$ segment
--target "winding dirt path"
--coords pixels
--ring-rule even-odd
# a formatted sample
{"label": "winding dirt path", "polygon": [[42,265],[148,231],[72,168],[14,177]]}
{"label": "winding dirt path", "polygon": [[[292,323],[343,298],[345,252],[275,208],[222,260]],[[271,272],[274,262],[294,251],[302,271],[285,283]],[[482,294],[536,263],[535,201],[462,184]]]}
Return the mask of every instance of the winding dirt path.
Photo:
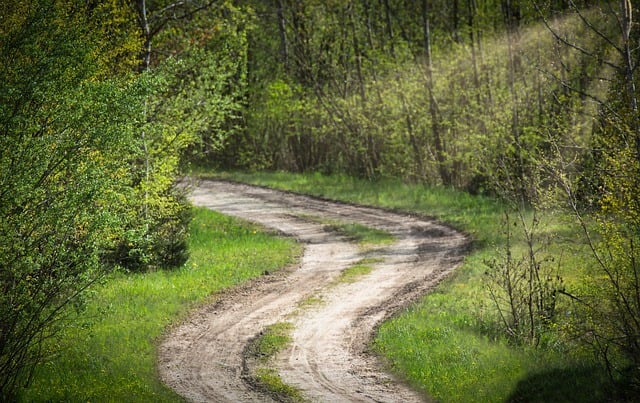
{"label": "winding dirt path", "polygon": [[[299,267],[268,275],[223,295],[217,302],[194,313],[188,321],[172,330],[159,347],[159,372],[164,382],[190,401],[241,402],[274,400],[252,386],[247,375],[251,369],[244,353],[248,344],[268,325],[285,320],[294,322],[293,345],[276,357],[275,365],[284,382],[298,388],[310,401],[333,402],[412,402],[426,399],[384,373],[376,358],[368,352],[367,345],[379,323],[431,289],[460,263],[467,248],[468,240],[464,235],[428,219],[372,208],[337,203],[258,187],[219,181],[202,181],[194,187],[190,197],[194,204],[259,223],[266,227],[297,238],[305,246]],[[397,238],[394,243],[379,249],[366,251],[326,228],[322,220],[359,223],[391,232]],[[353,283],[332,283],[342,271],[365,257],[375,257],[374,270]],[[309,297],[320,298],[322,302],[300,311],[297,304]]]}

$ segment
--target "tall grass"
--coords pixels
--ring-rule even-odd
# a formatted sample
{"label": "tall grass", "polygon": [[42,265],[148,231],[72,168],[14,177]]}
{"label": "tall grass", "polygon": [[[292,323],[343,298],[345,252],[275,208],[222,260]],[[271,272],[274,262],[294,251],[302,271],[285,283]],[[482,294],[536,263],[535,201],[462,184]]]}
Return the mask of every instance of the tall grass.
{"label": "tall grass", "polygon": [[140,274],[116,273],[92,290],[87,300],[85,309],[72,321],[61,336],[47,347],[54,356],[37,370],[31,387],[22,393],[21,401],[92,401],[119,402],[182,401],[179,397],[159,381],[156,369],[156,346],[167,327],[182,320],[189,310],[210,299],[215,292],[260,275],[265,271],[274,271],[293,262],[300,249],[292,240],[273,237],[255,226],[240,222],[205,209],[197,209],[190,230],[190,260],[180,269],[173,271],[162,271]]}
{"label": "tall grass", "polygon": [[[490,198],[473,196],[446,188],[409,184],[394,180],[368,181],[345,176],[327,176],[316,174],[260,173],[216,173],[215,176],[351,202],[403,210],[432,216],[469,234],[474,238],[473,249],[461,267],[432,293],[380,327],[372,347],[384,356],[391,368],[415,387],[442,402],[541,401],[606,401],[611,388],[605,374],[595,363],[590,353],[550,333],[543,340],[541,349],[509,344],[493,327],[495,313],[483,282],[487,259],[493,258],[504,242],[503,214],[504,206]],[[585,246],[574,242],[577,230],[560,216],[548,214],[544,230],[554,241],[548,247],[547,253],[560,258],[561,273],[568,283],[578,284],[588,267],[581,249]],[[520,253],[519,245],[512,252]]]}

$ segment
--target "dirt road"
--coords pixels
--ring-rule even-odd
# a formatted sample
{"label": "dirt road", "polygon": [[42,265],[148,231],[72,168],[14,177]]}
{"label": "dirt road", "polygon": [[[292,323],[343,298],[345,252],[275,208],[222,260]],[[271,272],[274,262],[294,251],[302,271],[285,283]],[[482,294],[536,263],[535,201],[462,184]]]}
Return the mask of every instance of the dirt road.
{"label": "dirt road", "polygon": [[[247,381],[251,369],[244,353],[248,344],[268,325],[285,320],[294,323],[292,346],[277,356],[274,364],[284,382],[297,388],[311,401],[330,402],[400,402],[425,401],[424,397],[397,382],[382,370],[379,362],[366,349],[377,324],[431,289],[461,262],[468,240],[462,234],[428,219],[371,208],[342,204],[245,185],[213,181],[202,181],[192,190],[191,197],[194,204],[258,223],[298,239],[305,247],[299,266],[282,272],[263,276],[258,280],[224,295],[214,304],[194,313],[188,321],[171,331],[159,348],[159,371],[164,382],[190,401],[239,402],[274,400],[261,392]],[[361,224],[386,230],[397,239],[393,244],[367,251],[327,228],[322,222],[328,220]],[[334,282],[342,271],[366,257],[375,257],[374,270],[353,283]],[[310,297],[322,302],[300,310],[300,303]]]}

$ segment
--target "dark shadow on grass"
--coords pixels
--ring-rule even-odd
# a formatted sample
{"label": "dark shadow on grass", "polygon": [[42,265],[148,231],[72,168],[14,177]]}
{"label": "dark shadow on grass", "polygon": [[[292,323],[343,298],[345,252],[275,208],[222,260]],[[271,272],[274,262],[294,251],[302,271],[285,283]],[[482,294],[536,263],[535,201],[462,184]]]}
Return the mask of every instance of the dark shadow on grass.
{"label": "dark shadow on grass", "polygon": [[515,390],[507,400],[507,402],[578,402],[582,403],[597,402],[619,402],[627,400],[621,399],[604,371],[597,367],[588,367],[586,368],[575,368],[553,369],[533,375],[519,382]]}

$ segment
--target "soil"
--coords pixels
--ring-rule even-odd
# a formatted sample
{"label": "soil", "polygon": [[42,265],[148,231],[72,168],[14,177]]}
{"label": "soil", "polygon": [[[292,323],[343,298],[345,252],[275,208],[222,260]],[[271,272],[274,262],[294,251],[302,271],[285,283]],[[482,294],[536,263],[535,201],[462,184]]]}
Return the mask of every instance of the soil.
{"label": "soil", "polygon": [[[268,325],[286,320],[294,324],[291,345],[270,362],[284,382],[299,389],[310,401],[333,402],[413,402],[429,400],[424,394],[414,391],[385,371],[383,363],[368,348],[377,326],[384,320],[428,292],[460,264],[468,248],[469,240],[465,235],[427,218],[379,209],[335,202],[237,183],[204,180],[193,185],[189,196],[194,204],[258,223],[269,229],[294,237],[304,244],[304,252],[296,266],[274,273],[266,273],[258,279],[220,295],[214,303],[197,310],[187,321],[171,330],[159,347],[159,373],[164,382],[189,401],[241,402],[281,400],[255,386],[251,376],[252,362],[244,353],[247,347]],[[347,223],[358,223],[388,231],[395,236],[396,242],[374,249],[361,247],[323,224],[330,220]],[[373,258],[373,270],[351,282],[336,281],[342,271],[365,258]],[[311,300],[320,302],[304,304]]]}

